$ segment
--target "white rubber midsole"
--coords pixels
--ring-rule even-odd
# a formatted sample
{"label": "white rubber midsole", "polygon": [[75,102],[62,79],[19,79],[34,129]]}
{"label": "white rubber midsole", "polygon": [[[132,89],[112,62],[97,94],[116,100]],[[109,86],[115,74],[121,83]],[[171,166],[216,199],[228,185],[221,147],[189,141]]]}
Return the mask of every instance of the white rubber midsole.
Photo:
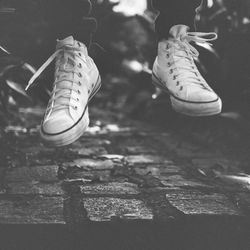
{"label": "white rubber midsole", "polygon": [[220,98],[213,102],[207,102],[201,103],[203,102],[198,103],[190,102],[179,100],[171,95],[167,89],[163,87],[161,82],[153,75],[152,77],[152,81],[154,85],[158,88],[159,88],[165,92],[170,96],[172,107],[176,112],[189,116],[210,116],[220,114],[222,109],[222,102]]}
{"label": "white rubber midsole", "polygon": [[87,108],[84,115],[79,123],[75,126],[69,130],[61,134],[55,135],[46,135],[41,129],[40,132],[41,138],[48,144],[52,146],[60,147],[63,146],[68,145],[72,143],[81,137],[88,127],[89,123],[89,117],[88,108]]}

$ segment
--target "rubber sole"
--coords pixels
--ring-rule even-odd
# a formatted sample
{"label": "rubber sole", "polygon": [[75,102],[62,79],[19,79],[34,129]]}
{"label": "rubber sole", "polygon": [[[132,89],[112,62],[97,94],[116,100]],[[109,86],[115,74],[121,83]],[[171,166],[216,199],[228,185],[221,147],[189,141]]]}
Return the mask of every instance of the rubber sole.
{"label": "rubber sole", "polygon": [[220,98],[218,96],[218,99],[214,101],[208,102],[190,102],[183,100],[180,99],[174,96],[173,95],[162,83],[155,75],[152,75],[152,83],[158,88],[159,88],[170,96],[172,107],[176,112],[189,116],[198,117],[207,116],[211,116],[220,114],[222,109],[222,102]]}
{"label": "rubber sole", "polygon": [[[59,147],[65,146],[70,144],[74,142],[82,136],[87,129],[89,125],[89,116],[88,107],[85,108],[84,114],[79,122],[70,129],[64,132],[56,134],[48,134],[44,132],[41,124],[40,135],[44,142],[50,146]],[[101,87],[101,79],[99,75],[96,85],[95,84],[96,87],[90,96],[87,105],[88,105],[91,100]]]}

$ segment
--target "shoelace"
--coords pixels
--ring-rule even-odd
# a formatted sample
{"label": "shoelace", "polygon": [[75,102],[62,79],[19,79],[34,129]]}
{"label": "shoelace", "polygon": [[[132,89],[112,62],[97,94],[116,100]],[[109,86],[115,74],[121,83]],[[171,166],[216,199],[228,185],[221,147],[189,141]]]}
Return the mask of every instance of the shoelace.
{"label": "shoelace", "polygon": [[[209,42],[217,39],[217,34],[212,32],[211,33],[195,32],[187,32],[186,34],[179,39],[174,39],[174,43],[179,45],[179,50],[184,50],[182,51],[186,52],[186,56],[182,54],[181,55],[176,54],[175,57],[179,57],[179,59],[175,60],[175,63],[173,62],[168,65],[170,67],[182,60],[185,59],[190,62],[190,64],[184,67],[185,66],[180,66],[177,68],[185,70],[186,70],[190,79],[193,81],[189,83],[198,84],[204,88],[210,90],[209,86],[207,84],[204,80],[202,82],[200,75],[196,66],[193,61],[194,58],[198,58],[199,54],[199,53],[196,48],[191,45],[191,42],[199,43],[204,44],[211,45]],[[186,80],[187,76],[187,75],[179,73],[174,75],[174,79],[178,79],[177,83],[178,85],[182,79]],[[176,65],[170,71],[172,74],[177,69]],[[189,73],[193,73],[192,75]]]}
{"label": "shoelace", "polygon": [[[64,72],[65,73],[77,73],[76,70],[76,65],[73,66],[70,70],[66,70],[66,68],[65,67],[69,60],[73,62],[75,57],[78,57],[85,62],[86,62],[86,58],[82,57],[82,51],[78,48],[67,45],[55,51],[48,59],[37,71],[30,80],[25,90],[27,91],[32,85],[35,81],[50,64],[56,59],[60,62],[63,61],[64,63],[64,70],[59,69],[59,72],[56,68],[56,72],[60,73]],[[74,83],[79,85],[79,82],[76,82],[72,80],[70,80],[66,77],[58,78],[56,77],[51,97],[47,111],[48,112],[52,109],[54,111],[66,108],[67,107],[72,106],[75,110],[76,108],[77,107],[69,103],[71,102],[66,103],[64,102],[59,102],[58,104],[52,105],[60,98],[65,98],[69,100],[70,100],[72,91],[74,91],[80,94],[79,91],[74,88]],[[69,86],[62,88],[63,87],[58,88],[55,86],[64,81],[71,82],[72,84],[70,88]],[[76,101],[80,100],[77,98],[72,98]],[[82,66],[80,63],[78,66],[80,69]],[[60,65],[56,67],[60,67]]]}

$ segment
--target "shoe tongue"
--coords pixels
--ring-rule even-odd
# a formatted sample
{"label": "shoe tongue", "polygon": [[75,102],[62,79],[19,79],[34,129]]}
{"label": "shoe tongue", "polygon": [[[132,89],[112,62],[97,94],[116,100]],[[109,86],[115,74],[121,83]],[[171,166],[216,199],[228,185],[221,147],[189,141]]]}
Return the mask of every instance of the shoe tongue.
{"label": "shoe tongue", "polygon": [[64,46],[68,45],[73,46],[75,42],[74,38],[71,36],[68,37],[62,40],[57,40],[57,44],[56,48],[58,49]]}
{"label": "shoe tongue", "polygon": [[[183,41],[183,39],[186,35],[188,30],[189,30],[189,27],[185,25],[175,25],[170,29],[169,33],[171,37],[170,39],[173,44],[175,47],[175,52],[173,55],[173,56],[178,62],[179,67],[187,68],[186,67],[191,64],[190,63],[189,59],[187,58],[187,54],[185,50],[183,50],[181,45],[180,44],[175,42],[175,40],[178,40]],[[185,71],[187,75],[188,76],[192,77],[195,74],[191,71],[185,70]],[[192,68],[189,69],[192,70]]]}
{"label": "shoe tongue", "polygon": [[185,36],[187,32],[189,29],[189,27],[185,25],[176,25],[172,27],[169,32],[170,36],[175,39],[180,39],[184,36]]}
{"label": "shoe tongue", "polygon": [[[68,56],[65,56],[64,59],[64,61],[58,61],[55,63],[60,64],[57,66],[61,67],[66,70],[70,70],[74,68],[75,64],[74,59]],[[75,41],[73,37],[71,36],[68,37],[62,40],[57,40],[57,44],[56,48],[57,50],[60,49],[65,46],[70,46],[74,47],[75,45]],[[65,74],[67,74],[66,72]]]}

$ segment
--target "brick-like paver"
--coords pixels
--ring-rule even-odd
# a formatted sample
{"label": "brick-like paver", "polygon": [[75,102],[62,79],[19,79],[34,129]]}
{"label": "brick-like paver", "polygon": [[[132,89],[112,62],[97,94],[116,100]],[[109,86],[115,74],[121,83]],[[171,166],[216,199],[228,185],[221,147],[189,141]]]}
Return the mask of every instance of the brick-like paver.
{"label": "brick-like paver", "polygon": [[116,218],[127,220],[153,220],[153,214],[150,208],[147,207],[143,201],[135,199],[123,199],[113,198],[101,197],[99,198],[84,198],[82,199],[84,206],[87,212],[87,216],[89,220],[94,221],[109,221]]}
{"label": "brick-like paver", "polygon": [[37,196],[33,197],[25,196],[27,197],[21,196],[19,197],[15,196],[15,198],[10,196],[8,200],[3,198],[0,201],[0,224],[66,224],[63,215],[63,197],[49,197]]}
{"label": "brick-like paver", "polygon": [[165,221],[180,217],[198,215],[234,216],[244,217],[249,215],[249,205],[248,186],[238,180],[233,182],[233,178],[226,178],[227,173],[233,176],[234,172],[240,171],[238,163],[231,160],[213,149],[183,138],[174,132],[163,132],[158,128],[133,121],[120,121],[116,124],[105,115],[106,124],[92,126],[85,135],[72,145],[57,149],[49,148],[42,144],[39,138],[37,128],[32,129],[32,135],[24,129],[19,129],[17,133],[14,146],[10,143],[13,138],[12,129],[7,129],[6,140],[11,140],[6,149],[6,160],[0,172],[1,181],[0,204],[0,223],[11,223],[24,224],[29,223],[48,224],[99,222],[111,222],[116,220],[127,221]]}

